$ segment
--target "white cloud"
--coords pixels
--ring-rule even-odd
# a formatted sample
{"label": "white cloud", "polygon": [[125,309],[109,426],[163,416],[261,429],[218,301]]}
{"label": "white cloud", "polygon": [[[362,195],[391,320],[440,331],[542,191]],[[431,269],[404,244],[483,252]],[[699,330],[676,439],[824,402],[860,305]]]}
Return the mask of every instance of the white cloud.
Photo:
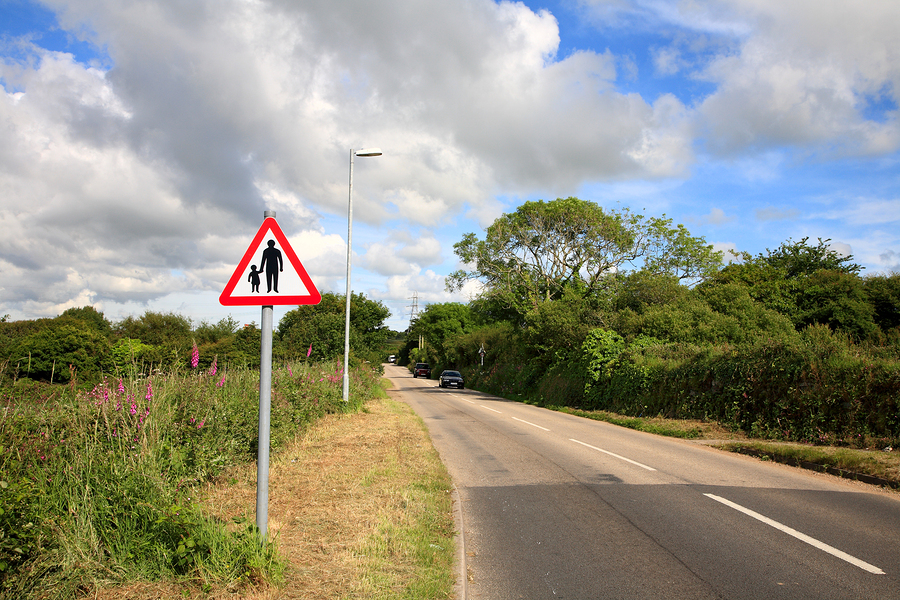
{"label": "white cloud", "polygon": [[796,220],[800,215],[800,211],[794,208],[780,208],[772,206],[768,206],[756,210],[755,215],[757,220],[762,221],[789,220]]}
{"label": "white cloud", "polygon": [[817,217],[825,219],[844,222],[856,225],[870,225],[885,226],[895,223],[900,223],[900,198],[895,199],[867,198],[851,198],[840,206],[817,214]]}
{"label": "white cloud", "polygon": [[[48,314],[74,302],[100,302],[111,311],[176,303],[191,294],[220,290],[267,208],[272,208],[319,288],[342,290],[346,255],[344,229],[332,227],[347,211],[349,148],[380,146],[384,156],[354,161],[354,227],[375,232],[356,263],[382,278],[379,296],[400,304],[414,290],[435,301],[447,301],[442,272],[452,268],[441,250],[461,220],[473,219],[484,228],[510,207],[501,198],[565,197],[588,189],[612,203],[638,201],[651,212],[669,202],[661,192],[711,156],[735,157],[750,182],[776,180],[789,165],[784,147],[816,155],[894,153],[900,144],[894,103],[900,88],[900,59],[894,38],[900,7],[894,0],[872,0],[864,9],[839,1],[826,9],[812,0],[718,0],[706,3],[653,0],[583,3],[609,21],[677,31],[669,44],[654,45],[658,73],[706,78],[716,91],[690,105],[664,91],[649,99],[619,90],[623,75],[641,77],[632,54],[581,48],[559,57],[560,33],[556,17],[517,2],[409,0],[378,4],[361,0],[202,0],[190,1],[47,0],[66,32],[86,38],[109,55],[89,65],[19,40],[16,53],[0,60],[0,122],[5,138],[0,147],[0,261],[5,280],[0,303],[17,318]],[[859,223],[894,217],[896,201],[874,200],[843,209],[832,203],[827,218]],[[887,101],[877,120],[865,117],[878,95]],[[886,239],[880,253],[897,245]]]}
{"label": "white cloud", "polygon": [[723,264],[727,265],[731,262],[741,262],[741,258],[740,251],[734,242],[713,242],[712,245],[714,251],[719,251],[723,253]]}
{"label": "white cloud", "polygon": [[712,208],[709,214],[703,217],[702,220],[705,223],[715,225],[723,225],[734,221],[735,217],[726,215],[725,211],[720,208]]}
{"label": "white cloud", "polygon": [[811,146],[829,142],[828,152],[866,155],[896,150],[900,145],[900,136],[895,111],[882,122],[867,120],[861,111],[868,95],[886,91],[896,103],[900,80],[900,50],[895,41],[894,24],[900,21],[900,4],[889,0],[868,2],[864,9],[851,2],[832,2],[826,11],[816,0],[785,2],[770,0],[724,0],[716,4],[743,20],[753,31],[742,39],[739,52],[719,56],[710,62],[702,76],[718,85],[718,90],[701,104],[702,119],[711,132],[710,147],[726,153],[738,152],[749,147],[762,149],[786,145]]}

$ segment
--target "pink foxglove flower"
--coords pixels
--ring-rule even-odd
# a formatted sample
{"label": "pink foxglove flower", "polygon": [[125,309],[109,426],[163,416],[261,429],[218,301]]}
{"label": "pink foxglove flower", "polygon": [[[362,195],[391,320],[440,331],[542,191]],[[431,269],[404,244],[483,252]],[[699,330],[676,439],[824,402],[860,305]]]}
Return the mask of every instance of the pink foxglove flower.
{"label": "pink foxglove flower", "polygon": [[308,350],[307,354],[307,358],[310,357],[312,348],[312,343],[311,343]]}
{"label": "pink foxglove flower", "polygon": [[199,350],[195,342],[192,349],[191,362],[192,368],[197,368],[199,363]]}
{"label": "pink foxglove flower", "polygon": [[122,379],[118,379],[118,393],[120,394],[124,394],[125,390],[124,385]]}
{"label": "pink foxglove flower", "polygon": [[217,370],[217,355],[214,359],[214,360],[209,369],[208,373],[210,376],[214,376],[216,374]]}
{"label": "pink foxglove flower", "polygon": [[147,392],[145,398],[145,399],[149,401],[153,398],[152,382],[149,378],[148,380],[147,387]]}
{"label": "pink foxglove flower", "polygon": [[224,386],[225,382],[225,373],[223,372],[222,376],[218,383],[217,382],[216,387],[220,388]]}

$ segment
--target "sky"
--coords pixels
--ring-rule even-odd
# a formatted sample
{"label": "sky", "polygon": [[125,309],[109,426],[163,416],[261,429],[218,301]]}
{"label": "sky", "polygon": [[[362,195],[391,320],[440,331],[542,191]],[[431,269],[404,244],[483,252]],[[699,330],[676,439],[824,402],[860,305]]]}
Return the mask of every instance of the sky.
{"label": "sky", "polygon": [[[608,208],[670,218],[720,250],[760,254],[789,240],[822,238],[874,275],[900,271],[900,3],[895,0],[526,0],[382,0],[0,0],[0,314],[15,320],[53,317],[72,307],[94,306],[113,322],[151,310],[188,316],[195,325],[231,317],[242,323],[260,322],[260,306],[223,306],[218,299],[270,209],[318,291],[345,293],[350,149],[379,147],[382,156],[354,158],[353,176],[352,289],[390,308],[389,328],[404,331],[414,306],[471,299],[475,286],[450,294],[444,277],[461,267],[452,246],[529,200],[578,197]],[[291,306],[275,306],[275,323]]]}

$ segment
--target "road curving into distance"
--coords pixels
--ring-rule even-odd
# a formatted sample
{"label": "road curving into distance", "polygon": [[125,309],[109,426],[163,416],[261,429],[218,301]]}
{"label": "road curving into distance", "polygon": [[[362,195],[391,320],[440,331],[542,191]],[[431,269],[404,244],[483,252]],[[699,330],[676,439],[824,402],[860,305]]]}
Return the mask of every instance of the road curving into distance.
{"label": "road curving into distance", "polygon": [[465,585],[459,595],[473,599],[645,599],[656,598],[725,599],[900,599],[900,495],[861,484],[713,449],[693,442],[660,437],[494,397],[477,391],[440,389],[434,380],[414,379],[406,368],[387,364],[384,374],[394,382],[393,396],[409,404],[424,421],[457,489],[464,526]]}

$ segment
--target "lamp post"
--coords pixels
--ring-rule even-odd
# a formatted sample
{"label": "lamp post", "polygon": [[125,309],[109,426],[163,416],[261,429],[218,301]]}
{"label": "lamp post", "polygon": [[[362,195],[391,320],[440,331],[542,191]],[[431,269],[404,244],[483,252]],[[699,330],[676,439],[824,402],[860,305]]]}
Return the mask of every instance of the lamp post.
{"label": "lamp post", "polygon": [[344,402],[349,402],[349,344],[350,322],[351,278],[352,234],[352,201],[353,169],[355,156],[370,157],[383,155],[380,148],[369,148],[354,151],[350,149],[349,185],[348,208],[348,229],[347,252],[346,295],[345,332],[343,374],[343,389],[342,397]]}

